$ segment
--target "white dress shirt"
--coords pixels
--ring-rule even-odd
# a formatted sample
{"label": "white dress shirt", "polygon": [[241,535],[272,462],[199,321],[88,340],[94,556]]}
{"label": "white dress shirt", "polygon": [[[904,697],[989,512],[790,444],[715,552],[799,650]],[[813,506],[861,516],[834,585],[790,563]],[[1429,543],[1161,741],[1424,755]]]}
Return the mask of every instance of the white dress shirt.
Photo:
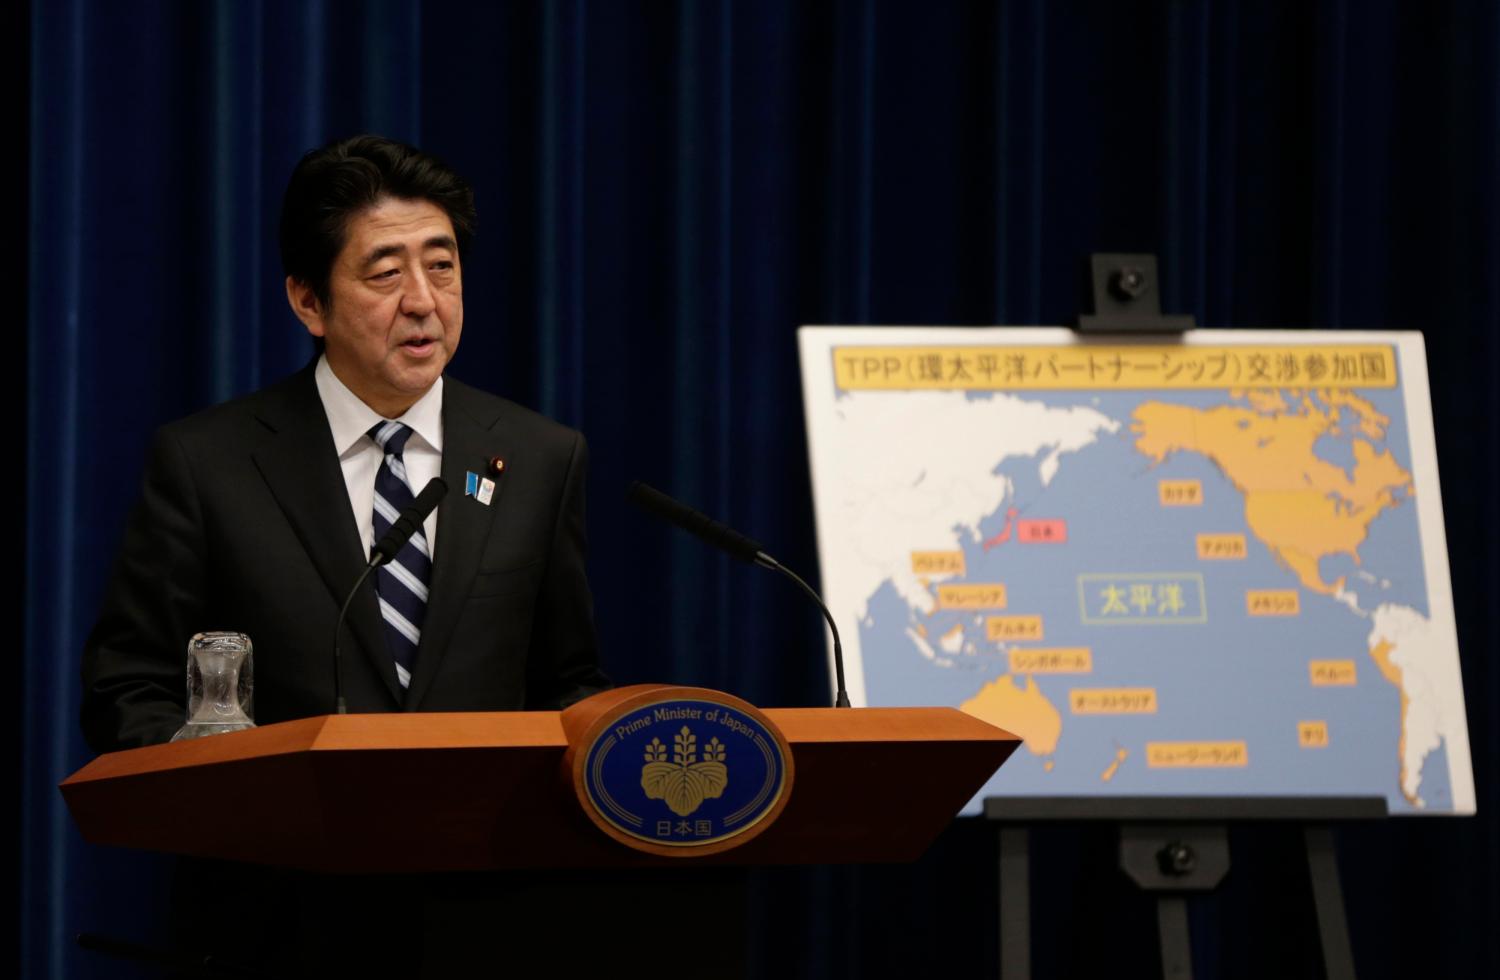
{"label": "white dress shirt", "polygon": [[[442,377],[399,419],[386,420],[361,400],[337,378],[323,355],[315,368],[315,381],[328,421],[339,459],[353,516],[360,532],[366,558],[374,545],[373,512],[374,483],[383,455],[378,445],[368,435],[369,430],[382,421],[399,421],[414,430],[404,447],[403,460],[413,494],[420,492],[430,479],[440,475],[442,450]],[[424,521],[425,536],[435,556],[437,513],[435,509]]]}

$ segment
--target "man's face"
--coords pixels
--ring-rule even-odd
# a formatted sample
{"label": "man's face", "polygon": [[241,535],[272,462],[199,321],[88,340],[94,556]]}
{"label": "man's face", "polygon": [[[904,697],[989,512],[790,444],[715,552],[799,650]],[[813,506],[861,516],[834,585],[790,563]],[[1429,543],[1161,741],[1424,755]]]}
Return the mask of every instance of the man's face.
{"label": "man's face", "polygon": [[452,224],[444,211],[430,201],[385,198],[348,220],[345,244],[330,273],[330,305],[319,304],[309,287],[289,278],[286,285],[291,306],[313,336],[324,338],[329,364],[337,377],[365,403],[387,418],[399,417],[433,385],[457,349],[462,327],[461,269]]}

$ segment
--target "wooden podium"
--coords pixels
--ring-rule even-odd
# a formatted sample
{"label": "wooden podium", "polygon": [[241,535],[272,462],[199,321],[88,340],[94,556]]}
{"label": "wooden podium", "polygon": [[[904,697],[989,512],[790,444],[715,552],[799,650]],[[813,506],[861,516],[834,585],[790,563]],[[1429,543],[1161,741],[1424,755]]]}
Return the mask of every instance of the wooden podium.
{"label": "wooden podium", "polygon": [[68,778],[59,787],[85,839],[92,843],[324,872],[434,872],[529,868],[606,868],[911,861],[917,858],[1020,742],[1017,737],[951,708],[765,709],[791,749],[797,775],[785,808],[764,832],[740,846],[714,853],[664,857],[633,850],[606,835],[586,817],[565,767],[570,713],[587,712],[590,699],[563,712],[366,714],[314,717],[232,734],[104,754]]}

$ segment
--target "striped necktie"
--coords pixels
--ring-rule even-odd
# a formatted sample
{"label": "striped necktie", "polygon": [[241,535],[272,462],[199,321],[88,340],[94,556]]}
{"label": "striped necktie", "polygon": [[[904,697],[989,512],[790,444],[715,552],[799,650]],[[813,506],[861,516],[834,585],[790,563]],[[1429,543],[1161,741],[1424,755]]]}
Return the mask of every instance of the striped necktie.
{"label": "striped necktie", "polygon": [[[432,563],[431,549],[423,527],[419,526],[394,560],[378,568],[376,587],[389,645],[395,663],[398,679],[403,689],[409,686],[424,620]],[[415,497],[403,462],[403,449],[413,430],[399,422],[380,422],[367,433],[383,451],[383,458],[375,479],[373,516],[374,538],[378,541],[398,518],[400,511],[413,503]]]}

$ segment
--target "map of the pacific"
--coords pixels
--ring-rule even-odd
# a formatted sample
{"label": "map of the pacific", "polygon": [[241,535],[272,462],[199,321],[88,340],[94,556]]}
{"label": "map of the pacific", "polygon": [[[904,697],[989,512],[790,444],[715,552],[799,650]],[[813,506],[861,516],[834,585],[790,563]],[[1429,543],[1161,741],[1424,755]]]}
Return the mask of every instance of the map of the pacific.
{"label": "map of the pacific", "polygon": [[[863,704],[952,705],[1016,734],[1024,743],[977,798],[1010,795],[1381,795],[1393,813],[1473,812],[1473,787],[1444,550],[1438,590],[1429,580],[1418,504],[1438,487],[1419,484],[1414,468],[1405,360],[1388,340],[1390,377],[1332,372],[1340,348],[1301,345],[1245,385],[1257,354],[1229,369],[1164,353],[1134,357],[1141,380],[1129,387],[1122,357],[1108,373],[1091,354],[1088,378],[1065,388],[1070,357],[1032,350],[1032,367],[1013,357],[1014,385],[1003,384],[999,360],[989,361],[991,384],[964,384],[985,362],[947,351],[955,378],[946,378],[942,351],[902,366],[910,387],[825,383],[858,376],[851,340],[832,329],[803,328],[803,358],[821,358],[822,376],[807,383],[824,586],[857,664]],[[1166,376],[1220,368],[1222,385],[1174,386]],[[864,329],[869,342],[890,345],[891,333]]]}

